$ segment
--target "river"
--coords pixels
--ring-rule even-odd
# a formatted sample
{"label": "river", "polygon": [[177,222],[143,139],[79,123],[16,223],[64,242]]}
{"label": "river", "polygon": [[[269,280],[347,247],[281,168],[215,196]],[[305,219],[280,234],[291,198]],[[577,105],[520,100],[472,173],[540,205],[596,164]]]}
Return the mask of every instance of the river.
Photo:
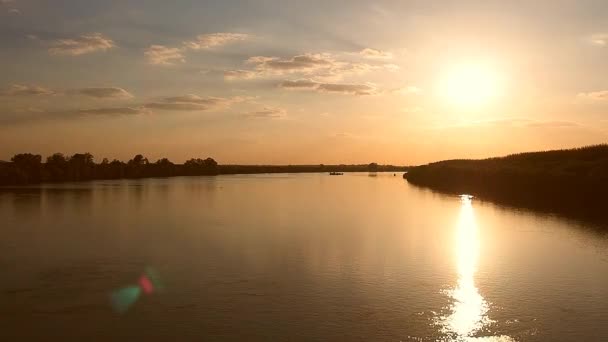
{"label": "river", "polygon": [[236,175],[51,184],[0,191],[0,270],[0,334],[1,340],[198,341],[606,341],[608,337],[608,234],[587,224],[530,211],[507,208],[466,196],[447,196],[410,185],[398,174],[348,173],[342,176],[315,174]]}

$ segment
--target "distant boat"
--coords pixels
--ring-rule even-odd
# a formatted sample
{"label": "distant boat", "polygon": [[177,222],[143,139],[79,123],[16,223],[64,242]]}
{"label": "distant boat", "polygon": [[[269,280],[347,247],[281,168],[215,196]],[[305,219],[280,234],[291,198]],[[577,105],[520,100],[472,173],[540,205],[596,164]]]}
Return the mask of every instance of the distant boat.
{"label": "distant boat", "polygon": [[333,176],[338,175],[343,175],[343,173],[341,172],[330,172],[329,175],[335,175]]}

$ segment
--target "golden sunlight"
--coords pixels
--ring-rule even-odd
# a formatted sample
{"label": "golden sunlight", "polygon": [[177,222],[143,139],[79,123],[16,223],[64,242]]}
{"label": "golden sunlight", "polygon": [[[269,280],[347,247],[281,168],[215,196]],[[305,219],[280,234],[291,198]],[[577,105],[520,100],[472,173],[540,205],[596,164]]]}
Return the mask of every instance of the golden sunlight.
{"label": "golden sunlight", "polygon": [[438,89],[439,94],[448,104],[461,109],[474,109],[480,107],[489,103],[497,97],[501,93],[502,81],[497,70],[489,65],[482,63],[465,63],[452,66],[445,71],[441,77]]}
{"label": "golden sunlight", "polygon": [[441,320],[445,333],[452,337],[454,341],[475,341],[510,342],[514,341],[511,337],[503,335],[493,336],[476,336],[483,328],[492,322],[488,316],[489,306],[487,302],[479,292],[474,280],[480,251],[480,242],[475,215],[472,204],[472,195],[461,195],[461,208],[455,234],[455,252],[458,280],[456,287],[447,292],[453,301],[450,314]]}

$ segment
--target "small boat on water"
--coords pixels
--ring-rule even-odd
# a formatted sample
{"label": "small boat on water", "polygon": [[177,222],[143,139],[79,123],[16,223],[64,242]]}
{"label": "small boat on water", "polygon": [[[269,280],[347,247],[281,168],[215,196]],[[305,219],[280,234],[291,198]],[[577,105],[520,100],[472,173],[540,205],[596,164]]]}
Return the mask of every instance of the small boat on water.
{"label": "small boat on water", "polygon": [[334,176],[339,175],[343,175],[343,173],[341,172],[331,172],[328,174]]}

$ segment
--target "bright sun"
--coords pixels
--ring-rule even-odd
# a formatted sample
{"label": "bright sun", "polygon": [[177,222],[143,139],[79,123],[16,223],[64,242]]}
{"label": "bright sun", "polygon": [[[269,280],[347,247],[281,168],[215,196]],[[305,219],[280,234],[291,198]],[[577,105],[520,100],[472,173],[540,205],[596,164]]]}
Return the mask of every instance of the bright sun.
{"label": "bright sun", "polygon": [[501,80],[496,70],[487,65],[480,63],[478,64],[473,63],[469,64],[462,64],[454,66],[444,73],[439,85],[439,93],[449,104],[464,109],[474,109],[487,104],[496,98],[499,94],[501,90]]}

